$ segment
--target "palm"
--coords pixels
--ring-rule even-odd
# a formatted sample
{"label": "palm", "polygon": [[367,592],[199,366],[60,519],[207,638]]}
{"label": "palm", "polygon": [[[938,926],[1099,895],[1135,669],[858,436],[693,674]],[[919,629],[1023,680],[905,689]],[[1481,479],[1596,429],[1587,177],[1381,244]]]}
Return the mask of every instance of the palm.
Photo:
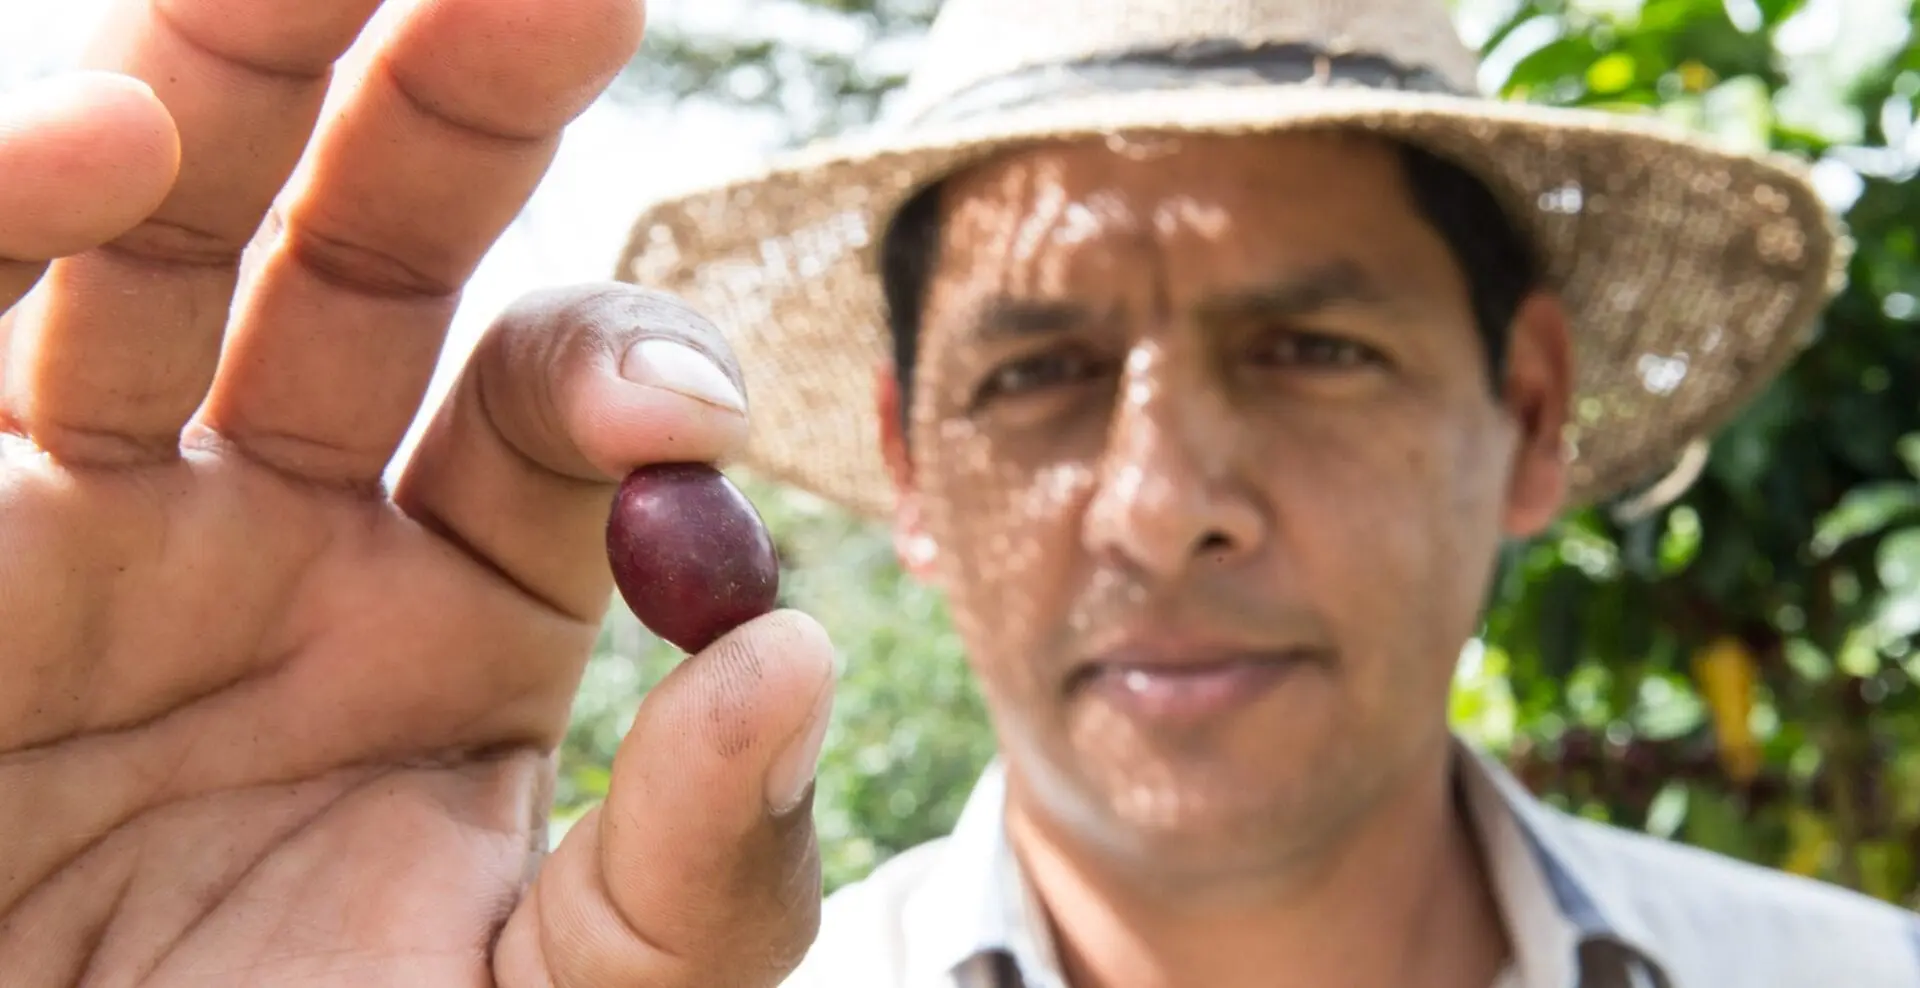
{"label": "palm", "polygon": [[[6,637],[0,644],[0,679],[27,684],[0,699],[1,791],[26,797],[0,803],[0,846],[16,849],[0,879],[0,914],[18,911],[11,925],[83,946],[112,910],[122,929],[188,887],[204,919],[170,912],[169,924],[244,923],[268,957],[290,917],[244,907],[264,900],[353,917],[366,954],[405,953],[481,976],[481,945],[512,903],[544,807],[541,760],[559,731],[594,624],[557,614],[379,498],[304,485],[231,454],[210,452],[131,472],[66,470],[16,445],[7,452],[0,506],[9,533],[27,534],[0,575]],[[394,940],[395,923],[369,920],[459,884],[467,908]],[[245,835],[245,853],[215,858],[143,854],[157,832],[177,841],[180,827],[213,845]],[[194,948],[159,937],[114,959],[138,969]],[[86,886],[122,882],[139,875],[120,897],[92,896]],[[78,913],[61,907],[76,892],[101,908]]]}

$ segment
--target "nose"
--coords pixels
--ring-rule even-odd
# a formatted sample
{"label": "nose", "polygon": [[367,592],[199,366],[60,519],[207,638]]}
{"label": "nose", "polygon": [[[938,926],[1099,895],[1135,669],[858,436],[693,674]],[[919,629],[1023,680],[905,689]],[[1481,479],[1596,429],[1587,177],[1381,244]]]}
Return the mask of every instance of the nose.
{"label": "nose", "polygon": [[1174,580],[1202,560],[1229,561],[1253,552],[1267,536],[1269,522],[1253,488],[1239,469],[1243,456],[1243,431],[1224,389],[1213,384],[1201,362],[1164,348],[1143,347],[1132,353],[1120,382],[1097,483],[1085,517],[1084,539],[1094,557],[1122,561],[1159,580]]}

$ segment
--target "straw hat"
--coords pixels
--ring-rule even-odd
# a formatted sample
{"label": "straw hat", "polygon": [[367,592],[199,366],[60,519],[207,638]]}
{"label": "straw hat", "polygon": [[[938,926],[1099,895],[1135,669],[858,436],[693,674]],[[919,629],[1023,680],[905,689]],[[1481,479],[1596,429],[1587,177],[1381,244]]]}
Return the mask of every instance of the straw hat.
{"label": "straw hat", "polygon": [[1575,503],[1603,501],[1670,468],[1693,442],[1719,428],[1797,353],[1843,271],[1846,243],[1795,161],[1725,152],[1645,118],[1484,99],[1475,92],[1476,57],[1461,41],[1441,0],[948,0],[928,34],[922,59],[887,121],[869,132],[796,151],[761,171],[660,202],[637,219],[617,277],[680,295],[720,325],[741,359],[754,412],[746,465],[870,516],[888,512],[893,496],[878,450],[873,371],[892,354],[874,246],[895,208],[926,184],[985,157],[1031,142],[1157,132],[1247,133],[1329,125],[1359,128],[1422,145],[1476,173],[1508,208],[1569,307],[1576,339],[1577,386],[1567,444]]}

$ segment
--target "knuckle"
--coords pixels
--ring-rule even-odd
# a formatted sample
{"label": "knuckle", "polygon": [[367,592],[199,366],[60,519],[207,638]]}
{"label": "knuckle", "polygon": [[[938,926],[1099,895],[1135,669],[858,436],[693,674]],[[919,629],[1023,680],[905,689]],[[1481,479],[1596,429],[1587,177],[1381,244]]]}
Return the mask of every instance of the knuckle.
{"label": "knuckle", "polygon": [[670,340],[707,357],[742,396],[747,392],[743,373],[717,327],[677,297],[612,281],[552,287],[521,295],[496,319],[470,359],[467,387],[477,390],[493,424],[509,444],[544,467],[571,478],[598,482],[623,475],[634,462],[660,462],[662,457],[707,459],[744,441],[746,429],[741,415],[687,413],[663,429],[659,423],[633,420],[631,410],[623,411],[628,428],[617,430],[590,405],[622,390],[607,380],[628,377],[628,352],[641,340]]}
{"label": "knuckle", "polygon": [[570,448],[567,429],[558,397],[568,391],[568,356],[573,340],[553,330],[550,321],[527,318],[525,300],[495,322],[481,338],[469,363],[467,388],[471,389],[480,415],[500,439],[520,457],[570,476],[587,476],[591,471],[587,464],[561,452]]}
{"label": "knuckle", "polygon": [[526,297],[520,322],[540,325],[542,335],[565,338],[572,346],[616,361],[635,342],[643,338],[664,339],[686,345],[714,361],[733,384],[745,393],[745,380],[736,354],[719,327],[685,300],[675,294],[625,283],[612,282],[549,290]]}
{"label": "knuckle", "polygon": [[192,268],[220,268],[238,266],[244,243],[235,238],[188,224],[157,217],[150,217],[102,248],[107,253],[152,266]]}
{"label": "knuckle", "polygon": [[28,418],[10,425],[9,432],[17,428],[43,452],[62,463],[99,469],[112,469],[151,465],[176,459],[179,454],[179,436],[173,432],[145,433],[112,424],[49,420]]}
{"label": "knuckle", "polygon": [[781,936],[776,937],[772,958],[775,967],[783,974],[791,971],[801,964],[817,938],[822,918],[821,873],[817,856],[809,855],[804,858],[805,866],[792,873],[788,881],[782,883],[778,900],[783,920]]}
{"label": "knuckle", "polygon": [[365,295],[387,298],[444,298],[459,292],[460,279],[437,276],[391,253],[345,238],[297,228],[288,238],[288,250],[296,260],[325,281]]}
{"label": "knuckle", "polygon": [[669,338],[700,350],[721,364],[722,368],[737,378],[739,371],[737,359],[720,329],[707,317],[678,296],[657,290],[628,285],[617,296],[620,306],[619,317],[626,326],[628,337],[648,336]]}

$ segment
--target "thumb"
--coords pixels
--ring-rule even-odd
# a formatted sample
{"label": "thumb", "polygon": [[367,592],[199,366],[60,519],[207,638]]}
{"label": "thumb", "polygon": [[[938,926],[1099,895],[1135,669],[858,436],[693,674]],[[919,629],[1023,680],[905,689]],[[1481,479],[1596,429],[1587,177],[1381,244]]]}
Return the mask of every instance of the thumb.
{"label": "thumb", "polygon": [[772,988],[796,967],[818,931],[821,892],[818,850],[811,815],[814,772],[831,709],[834,651],[823,628],[802,613],[779,611],[746,623],[678,667],[645,698],[615,760],[609,798],[570,830],[506,925],[495,958],[496,977],[504,988],[630,985],[640,988]]}

